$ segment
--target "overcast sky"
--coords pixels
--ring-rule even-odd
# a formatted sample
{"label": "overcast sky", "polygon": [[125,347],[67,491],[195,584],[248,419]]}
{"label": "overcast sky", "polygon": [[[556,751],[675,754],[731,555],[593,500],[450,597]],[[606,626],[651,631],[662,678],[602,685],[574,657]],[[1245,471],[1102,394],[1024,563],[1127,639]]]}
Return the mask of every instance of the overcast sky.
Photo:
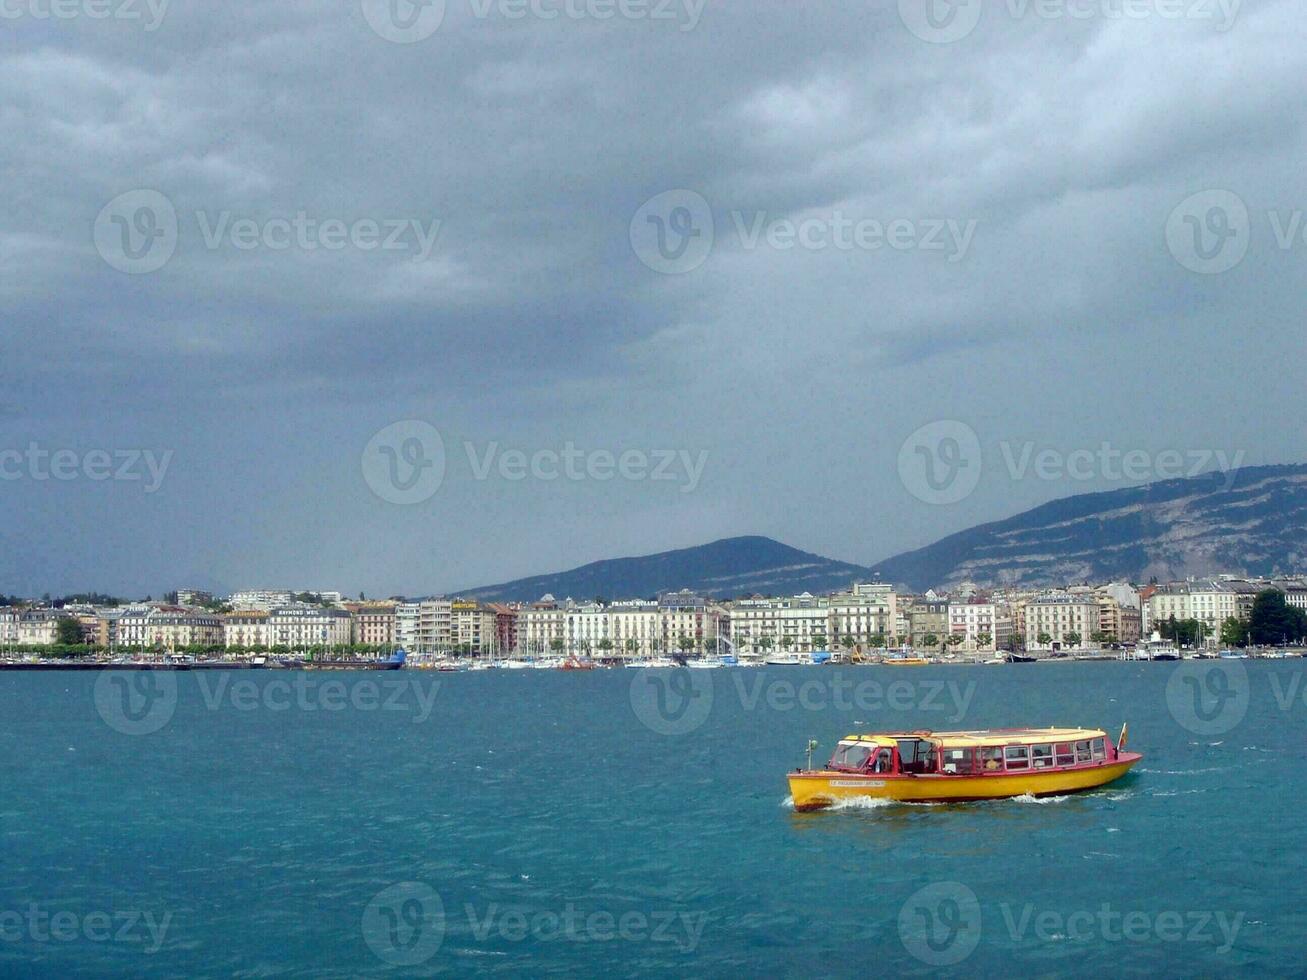
{"label": "overcast sky", "polygon": [[0,591],[35,594],[87,588],[139,594],[180,587],[299,587],[418,595],[753,532],[846,561],[871,562],[1055,497],[1218,465],[1304,461],[1304,111],[1307,29],[1297,0],[1124,0],[1041,2],[840,3],[557,0],[319,0],[213,3],[190,0],[55,0],[4,0],[0,20],[0,372]]}

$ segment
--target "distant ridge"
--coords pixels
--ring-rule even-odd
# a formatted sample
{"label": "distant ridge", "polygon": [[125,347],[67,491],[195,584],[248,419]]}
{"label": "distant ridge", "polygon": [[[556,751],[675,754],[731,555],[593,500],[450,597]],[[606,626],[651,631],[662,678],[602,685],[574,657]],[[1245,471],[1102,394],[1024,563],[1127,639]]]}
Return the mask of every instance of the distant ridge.
{"label": "distant ridge", "polygon": [[753,593],[772,594],[822,593],[846,588],[855,580],[871,578],[868,569],[805,552],[763,536],[743,536],[718,540],[704,545],[650,555],[598,561],[566,571],[465,590],[458,594],[490,601],[533,601],[545,594],[582,599],[601,597],[608,599],[652,597],[664,592],[688,588],[720,599]]}
{"label": "distant ridge", "polygon": [[872,567],[883,579],[909,588],[948,587],[968,580],[982,586],[1040,586],[1110,580],[1163,581],[1223,573],[1254,575],[1285,574],[1307,570],[1307,465],[1248,467],[1226,473],[1217,472],[1055,500],[1010,518],[952,534],[927,547],[893,557]]}
{"label": "distant ridge", "polygon": [[1307,570],[1307,464],[1245,468],[1061,498],[1006,519],[952,534],[926,547],[895,556],[869,568],[825,558],[762,536],[731,537],[700,546],[645,556],[598,561],[566,571],[470,589],[458,594],[496,601],[533,601],[547,593],[559,598],[638,598],[686,587],[722,599],[755,593],[777,595],[832,592],[875,577],[906,590],[921,591],[971,582],[981,587],[1010,586],[1037,587],[1107,580],[1162,581],[1223,573],[1258,575],[1299,573]]}

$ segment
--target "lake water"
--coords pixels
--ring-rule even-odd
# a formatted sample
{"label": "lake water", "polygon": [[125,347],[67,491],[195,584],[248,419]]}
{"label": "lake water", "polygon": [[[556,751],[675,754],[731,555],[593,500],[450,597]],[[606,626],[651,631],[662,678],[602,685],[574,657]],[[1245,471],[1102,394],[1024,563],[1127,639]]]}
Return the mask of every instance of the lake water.
{"label": "lake water", "polygon": [[[999,975],[1300,973],[1307,916],[1304,660],[1273,662],[1099,663],[960,668],[769,668],[765,670],[298,674],[259,671],[206,674],[0,673],[0,975],[360,976],[450,974],[861,976],[881,973]],[[823,760],[838,737],[853,730],[1045,725],[1121,726],[1145,759],[1127,779],[1090,795],[933,808],[893,805],[797,815],[787,804],[784,776],[815,737]]]}

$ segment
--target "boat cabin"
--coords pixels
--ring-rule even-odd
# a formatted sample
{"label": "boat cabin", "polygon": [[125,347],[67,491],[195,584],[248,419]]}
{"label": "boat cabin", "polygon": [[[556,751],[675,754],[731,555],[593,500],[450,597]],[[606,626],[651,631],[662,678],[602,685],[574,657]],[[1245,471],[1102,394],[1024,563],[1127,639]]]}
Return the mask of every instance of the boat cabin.
{"label": "boat cabin", "polygon": [[1101,765],[1118,757],[1116,747],[1103,730],[1050,728],[1046,729],[1003,729],[956,732],[915,732],[849,736],[840,741],[827,767],[828,771],[874,775],[995,775],[1046,770],[1060,770]]}

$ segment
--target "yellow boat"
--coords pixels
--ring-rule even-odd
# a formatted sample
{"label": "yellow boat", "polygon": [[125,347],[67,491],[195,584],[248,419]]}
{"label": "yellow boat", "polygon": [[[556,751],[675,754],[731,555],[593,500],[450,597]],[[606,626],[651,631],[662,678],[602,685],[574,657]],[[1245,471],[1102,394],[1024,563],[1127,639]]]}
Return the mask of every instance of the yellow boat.
{"label": "yellow boat", "polygon": [[900,657],[896,658],[888,657],[881,660],[882,665],[901,666],[919,666],[928,665],[929,661],[925,658],[915,657]]}
{"label": "yellow boat", "polygon": [[830,761],[821,769],[797,769],[787,777],[795,810],[819,810],[845,800],[865,798],[924,803],[943,803],[1030,796],[1062,795],[1100,787],[1121,777],[1142,758],[1141,754],[1124,752],[1126,727],[1115,745],[1102,729],[1066,728],[1024,728],[942,732],[923,731],[849,735],[839,743]]}

